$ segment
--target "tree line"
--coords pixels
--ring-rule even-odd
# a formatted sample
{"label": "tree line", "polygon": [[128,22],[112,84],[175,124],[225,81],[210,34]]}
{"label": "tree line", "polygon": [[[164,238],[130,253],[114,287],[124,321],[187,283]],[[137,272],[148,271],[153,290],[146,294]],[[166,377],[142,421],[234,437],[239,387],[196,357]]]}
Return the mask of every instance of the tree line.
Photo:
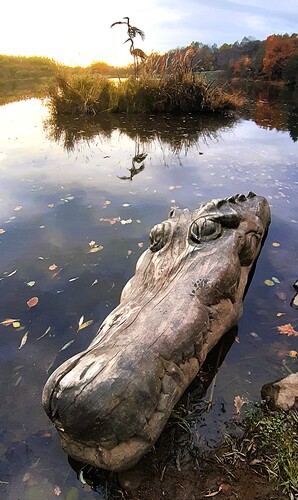
{"label": "tree line", "polygon": [[[244,37],[241,41],[230,44],[225,43],[219,47],[215,44],[209,45],[196,41],[185,47],[177,47],[164,54],[152,53],[143,64],[153,68],[157,76],[160,67],[160,73],[164,73],[165,67],[170,72],[178,61],[187,61],[192,68],[194,73],[208,71],[223,70],[227,78],[260,79],[271,81],[281,81],[291,85],[298,85],[298,35],[295,33],[291,35],[270,35],[264,40],[257,40],[252,37]],[[61,70],[62,66],[57,63],[52,59],[34,56],[29,57],[0,55],[0,79],[4,80],[17,78],[48,77],[54,75],[57,69]],[[64,66],[64,70],[73,73],[84,72],[103,75],[109,77],[124,77],[133,74],[133,65],[125,67],[115,67],[103,62],[96,62],[85,68],[72,68]]]}

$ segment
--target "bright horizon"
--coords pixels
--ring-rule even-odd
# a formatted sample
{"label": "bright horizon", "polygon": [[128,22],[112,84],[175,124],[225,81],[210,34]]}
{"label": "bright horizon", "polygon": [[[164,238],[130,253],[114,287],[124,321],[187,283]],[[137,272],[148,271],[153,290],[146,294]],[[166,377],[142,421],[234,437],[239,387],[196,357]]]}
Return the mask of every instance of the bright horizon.
{"label": "bright horizon", "polygon": [[37,0],[14,0],[2,6],[2,23],[0,35],[0,53],[10,55],[33,56],[43,56],[52,58],[61,63],[73,66],[87,66],[96,61],[103,61],[114,66],[122,66],[132,63],[132,58],[129,52],[129,44],[122,44],[127,38],[126,25],[109,26],[114,22],[122,20],[124,16],[130,16],[130,24],[144,30],[146,37],[144,42],[137,36],[135,46],[148,53],[155,52],[163,53],[179,46],[188,46],[193,40],[211,45],[215,43],[219,46],[223,44],[242,40],[243,36],[251,36],[262,40],[273,34],[291,34],[297,30],[298,22],[298,5],[296,0],[289,0],[281,5],[279,0],[264,1],[265,6],[260,6],[258,0],[215,0],[211,3],[204,0],[185,0],[182,5],[180,0],[145,0],[142,5],[138,0],[128,0],[124,6],[121,0],[115,0],[101,7],[99,0],[87,0],[80,6],[68,0],[60,1],[54,0],[49,4],[44,3],[42,8]]}

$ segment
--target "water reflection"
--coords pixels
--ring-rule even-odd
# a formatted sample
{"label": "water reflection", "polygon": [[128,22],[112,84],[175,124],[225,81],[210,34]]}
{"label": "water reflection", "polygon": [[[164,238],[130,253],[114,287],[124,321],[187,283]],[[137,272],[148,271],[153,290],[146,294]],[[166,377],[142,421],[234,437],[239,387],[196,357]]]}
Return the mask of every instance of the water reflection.
{"label": "water reflection", "polygon": [[[208,429],[223,431],[225,421],[233,418],[235,396],[258,399],[261,385],[282,376],[289,369],[297,371],[297,358],[290,357],[289,351],[297,351],[297,337],[278,334],[277,326],[290,323],[298,330],[297,311],[289,306],[294,294],[292,285],[297,276],[297,255],[298,201],[297,144],[293,140],[293,127],[286,131],[293,94],[272,105],[289,112],[281,114],[285,123],[277,122],[277,113],[269,115],[267,125],[257,125],[253,119],[258,103],[250,100],[240,120],[225,122],[212,117],[200,120],[187,116],[180,119],[148,117],[148,120],[110,115],[98,121],[81,119],[64,121],[50,119],[46,108],[36,99],[0,107],[0,215],[0,292],[0,323],[7,318],[16,318],[22,327],[0,325],[0,387],[3,403],[0,408],[0,480],[0,497],[10,500],[17,498],[56,498],[53,487],[60,486],[62,500],[73,494],[80,498],[98,498],[97,494],[85,491],[70,470],[56,434],[43,411],[40,402],[42,387],[52,370],[66,359],[87,347],[104,318],[118,304],[122,287],[134,273],[136,261],[147,246],[149,229],[166,218],[172,206],[194,210],[201,202],[251,190],[268,198],[272,211],[272,225],[244,303],[244,314],[239,325],[239,342],[234,342],[223,363],[216,381],[212,411],[196,422],[199,440],[200,426],[204,424],[206,444],[214,445],[214,436],[208,435]],[[94,320],[89,327],[77,333],[78,323],[83,315],[85,321]],[[39,298],[38,306],[29,309],[26,301],[35,296]],[[89,253],[92,240],[103,247],[101,251]],[[275,284],[270,287],[263,282],[269,279]],[[28,331],[26,343],[20,348],[22,340]],[[48,120],[46,132],[43,123]]]}
{"label": "water reflection", "polygon": [[290,136],[295,143],[298,138],[298,89],[290,90],[282,86],[272,85],[262,82],[257,82],[249,87],[242,83],[234,84],[244,92],[248,101],[246,108],[243,113],[243,115],[253,119],[260,127],[271,130],[274,129],[278,131],[289,131]]}
{"label": "water reflection", "polygon": [[194,117],[190,115],[182,117],[160,116],[117,115],[109,113],[94,117],[67,118],[53,115],[43,123],[49,139],[59,142],[69,152],[73,152],[75,147],[79,147],[82,141],[90,141],[96,138],[103,140],[111,137],[113,131],[118,131],[136,142],[135,157],[145,152],[140,152],[140,147],[155,141],[168,145],[175,154],[187,150],[197,144],[199,140],[205,141],[218,139],[221,132],[232,127],[237,120],[233,117],[216,116]]}

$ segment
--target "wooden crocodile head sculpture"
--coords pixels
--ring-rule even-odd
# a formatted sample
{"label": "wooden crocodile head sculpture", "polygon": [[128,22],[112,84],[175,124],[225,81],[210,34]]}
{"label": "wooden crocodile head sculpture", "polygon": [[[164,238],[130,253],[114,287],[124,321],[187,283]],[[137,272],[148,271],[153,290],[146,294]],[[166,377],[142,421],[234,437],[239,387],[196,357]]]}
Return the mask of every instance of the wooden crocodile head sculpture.
{"label": "wooden crocodile head sculpture", "polygon": [[192,213],[188,209],[171,211],[168,219],[154,227],[150,234],[150,246],[138,260],[135,274],[123,289],[120,303],[106,318],[89,347],[65,362],[55,370],[45,385],[42,399],[45,410],[60,434],[62,445],[66,452],[79,461],[110,470],[125,470],[136,464],[141,457],[151,449],[162,431],[176,403],[198,372],[208,353],[223,335],[237,323],[242,313],[242,301],[250,270],[257,257],[270,221],[270,208],[265,198],[249,193],[207,203]]}

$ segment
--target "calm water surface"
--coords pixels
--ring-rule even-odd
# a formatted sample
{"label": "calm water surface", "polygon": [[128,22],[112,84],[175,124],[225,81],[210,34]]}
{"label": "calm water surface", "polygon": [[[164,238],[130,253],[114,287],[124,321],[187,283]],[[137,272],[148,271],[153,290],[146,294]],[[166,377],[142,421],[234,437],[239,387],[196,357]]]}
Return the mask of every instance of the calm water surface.
{"label": "calm water surface", "polygon": [[[292,285],[297,278],[298,185],[297,156],[297,107],[293,97],[285,92],[278,94],[278,100],[266,90],[258,90],[238,120],[148,118],[106,117],[99,123],[84,120],[54,121],[49,119],[47,108],[37,98],[0,107],[0,321],[15,319],[14,325],[0,325],[0,382],[2,403],[0,407],[0,498],[47,499],[105,498],[104,490],[96,494],[79,483],[62,450],[56,433],[41,407],[41,391],[48,376],[59,364],[88,345],[105,317],[118,303],[121,289],[134,272],[136,261],[148,245],[148,235],[152,226],[166,218],[172,206],[194,209],[202,202],[251,190],[268,198],[272,212],[272,224],[244,304],[244,313],[239,325],[239,334],[224,360],[216,380],[212,411],[191,421],[193,447],[212,447],[222,435],[227,421],[235,417],[234,397],[238,396],[247,401],[259,400],[261,385],[298,369],[294,351],[298,351],[298,337],[279,334],[277,326],[290,323],[298,331],[298,314],[289,304],[294,292]],[[77,332],[81,316],[92,324]],[[30,308],[26,303],[33,297],[38,297],[38,304]],[[94,243],[103,247],[99,252],[89,252]],[[264,284],[269,278],[274,286]]]}

